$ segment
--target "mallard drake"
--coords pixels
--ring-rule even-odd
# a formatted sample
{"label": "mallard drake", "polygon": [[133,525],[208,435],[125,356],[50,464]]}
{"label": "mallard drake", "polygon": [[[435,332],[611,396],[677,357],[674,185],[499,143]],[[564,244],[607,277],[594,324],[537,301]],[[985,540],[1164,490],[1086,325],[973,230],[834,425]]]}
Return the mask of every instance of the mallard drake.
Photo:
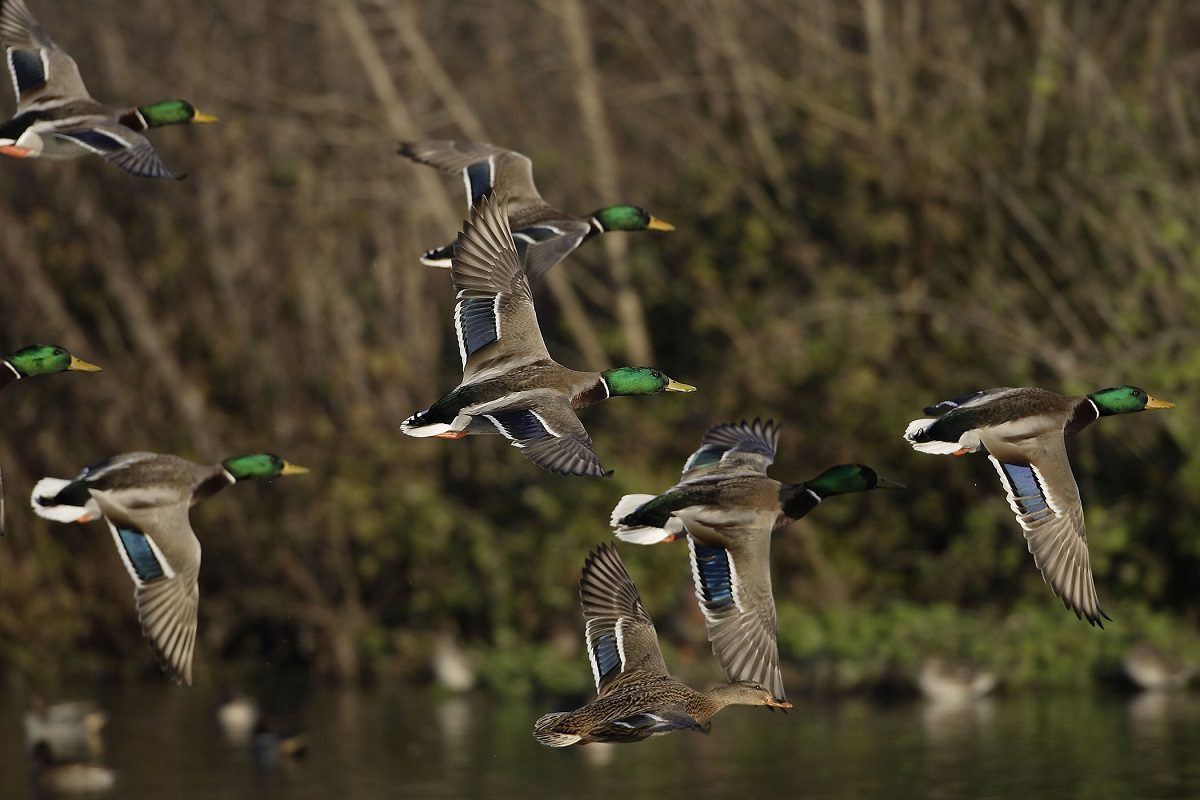
{"label": "mallard drake", "polygon": [[840,464],[803,483],[782,483],[766,476],[777,450],[780,426],[772,421],[725,423],[711,428],[685,464],[680,482],[660,495],[638,494],[624,496],[612,512],[611,523],[620,539],[640,545],[672,541],[686,534],[696,595],[714,652],[731,681],[750,680],[766,685],[777,698],[785,697],[776,641],[777,625],[770,576],[770,544],[772,533],[804,516],[827,497],[854,492],[905,487],[860,464]]}
{"label": "mallard drake", "polygon": [[521,267],[508,223],[507,201],[484,196],[456,243],[452,278],[457,295],[454,322],[464,374],[459,386],[428,408],[403,421],[402,432],[414,437],[460,438],[472,434],[502,434],[532,462],[557,475],[605,476],[576,410],[617,395],[645,395],[664,391],[691,392],[696,388],[673,380],[654,368],[621,367],[600,373],[572,371],[550,358],[540,332],[527,277]]}
{"label": "mallard drake", "polygon": [[997,684],[995,675],[970,664],[948,661],[939,657],[930,657],[924,661],[918,673],[917,680],[918,687],[927,698],[934,702],[948,704],[962,704],[981,698],[992,690]]}
{"label": "mallard drake", "polygon": [[0,41],[7,50],[7,60],[17,100],[17,115],[0,126],[0,154],[21,158],[72,159],[92,153],[133,174],[146,177],[173,177],[159,158],[149,140],[140,132],[153,128],[182,123],[212,123],[217,118],[200,112],[184,100],[170,100],[137,107],[123,108],[100,104],[89,95],[74,59],[59,47],[28,9],[23,0],[0,0]]}
{"label": "mallard drake", "polygon": [[1131,682],[1144,691],[1170,691],[1184,688],[1195,673],[1194,667],[1175,658],[1151,644],[1143,641],[1132,646],[1124,657],[1122,663],[1125,673]]}
{"label": "mallard drake", "polygon": [[135,602],[142,629],[163,666],[176,681],[191,685],[191,667],[196,633],[201,546],[188,520],[188,508],[238,481],[301,474],[309,471],[268,453],[235,456],[213,465],[200,465],[173,455],[136,452],[113,457],[85,469],[73,480],[44,478],[35,485],[30,502],[37,515],[63,523],[84,523],[103,516],[122,560],[135,586]]}
{"label": "mallard drake", "polygon": [[792,705],[773,695],[769,689],[756,681],[741,681],[698,692],[670,676],[658,644],[656,630],[621,559],[613,546],[601,545],[586,558],[580,583],[580,594],[585,624],[586,644],[598,697],[578,710],[546,714],[535,722],[534,736],[543,745],[558,747],[596,742],[630,743],[678,730],[709,731],[711,717],[727,705],[746,705],[788,709]]}
{"label": "mallard drake", "polygon": [[[23,378],[40,375],[54,374],[67,371],[93,372],[100,371],[100,367],[82,360],[64,348],[56,345],[30,345],[10,354],[0,361],[0,391],[6,386]],[[2,471],[0,473],[0,536],[4,536],[5,526],[5,512]]]}
{"label": "mallard drake", "polygon": [[1103,627],[1102,619],[1110,619],[1100,607],[1090,567],[1082,505],[1065,446],[1065,437],[1081,430],[1103,416],[1171,408],[1174,404],[1153,398],[1137,386],[1117,386],[1083,396],[1065,396],[1040,388],[999,388],[977,391],[924,409],[931,416],[910,422],[903,436],[919,452],[962,455],[984,449],[999,474],[1010,506],[1024,532],[1029,550],[1044,579],[1068,609],[1091,624]]}
{"label": "mallard drake", "polygon": [[31,777],[38,797],[43,793],[85,794],[105,791],[113,788],[116,782],[116,773],[109,768],[79,760],[57,758],[45,741],[36,742],[30,751]]}
{"label": "mallard drake", "polygon": [[[675,227],[636,206],[618,205],[605,207],[585,216],[572,216],[547,204],[534,185],[531,160],[523,154],[489,144],[448,140],[401,143],[399,153],[419,163],[433,166],[448,174],[462,174],[466,188],[468,208],[474,208],[485,195],[492,193],[507,195],[509,199],[508,219],[521,261],[532,283],[586,241],[598,235],[614,231],[672,231]],[[419,260],[428,267],[451,268],[454,242],[426,252]]]}

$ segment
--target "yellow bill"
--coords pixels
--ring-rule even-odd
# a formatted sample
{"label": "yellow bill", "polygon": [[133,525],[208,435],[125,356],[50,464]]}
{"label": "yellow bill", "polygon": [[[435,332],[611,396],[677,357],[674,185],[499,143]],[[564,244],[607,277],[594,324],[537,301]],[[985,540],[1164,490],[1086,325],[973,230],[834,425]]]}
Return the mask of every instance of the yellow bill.
{"label": "yellow bill", "polygon": [[1147,409],[1167,409],[1174,408],[1175,404],[1171,402],[1157,399],[1149,395],[1145,407]]}
{"label": "yellow bill", "polygon": [[101,367],[81,359],[76,356],[72,355],[67,370],[70,371],[95,372],[101,371]]}
{"label": "yellow bill", "polygon": [[285,461],[280,474],[284,476],[306,474],[310,472],[309,468],[289,463]]}
{"label": "yellow bill", "polygon": [[696,387],[670,379],[664,391],[679,392],[693,392],[697,390]]}
{"label": "yellow bill", "polygon": [[197,109],[192,119],[192,123],[214,123],[218,121],[218,117],[204,113],[198,110]]}
{"label": "yellow bill", "polygon": [[675,226],[661,219],[655,217],[651,214],[649,223],[647,225],[647,230],[664,231],[675,231]]}

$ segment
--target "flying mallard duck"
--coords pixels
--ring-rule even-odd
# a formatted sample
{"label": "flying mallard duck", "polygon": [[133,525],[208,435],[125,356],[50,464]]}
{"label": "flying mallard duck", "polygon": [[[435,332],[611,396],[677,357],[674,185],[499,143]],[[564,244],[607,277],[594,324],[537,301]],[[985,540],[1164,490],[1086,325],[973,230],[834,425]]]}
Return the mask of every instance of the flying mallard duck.
{"label": "flying mallard duck", "polygon": [[[507,195],[510,201],[508,219],[521,261],[532,283],[584,242],[600,234],[616,231],[673,231],[673,226],[632,205],[607,206],[583,217],[569,215],[547,204],[534,185],[531,160],[520,153],[491,145],[466,141],[434,140],[402,143],[399,153],[419,163],[433,166],[449,174],[462,173],[467,193],[468,208],[473,208],[490,192]],[[428,266],[450,268],[455,243],[425,252],[420,261]]]}
{"label": "flying mallard duck", "polygon": [[770,579],[770,543],[773,532],[805,516],[825,498],[846,493],[904,486],[877,475],[871,468],[857,464],[837,465],[805,483],[786,484],[767,477],[767,468],[774,461],[780,429],[772,420],[716,425],[705,434],[699,449],[688,458],[679,483],[660,495],[638,494],[624,496],[613,510],[611,522],[619,539],[641,545],[673,541],[686,533],[696,594],[714,651],[731,681],[750,680],[766,685],[777,698],[785,697],[778,659],[776,614]]}
{"label": "flying mallard duck", "polygon": [[[31,345],[18,350],[0,361],[0,390],[11,383],[30,376],[54,374],[67,371],[95,372],[100,371],[100,367],[78,358],[62,347],[55,345]],[[5,513],[2,472],[0,474],[0,536],[4,536],[5,524]]]}
{"label": "flying mallard duck", "polygon": [[1101,609],[1091,573],[1081,501],[1065,448],[1065,436],[1078,432],[1103,416],[1174,407],[1172,403],[1155,399],[1136,386],[1118,386],[1083,396],[1064,396],[1039,388],[999,388],[977,391],[924,409],[931,416],[910,422],[904,436],[916,450],[929,453],[963,455],[984,448],[1000,476],[1010,506],[1023,530],[1029,551],[1047,583],[1068,608],[1092,624],[1103,627],[1101,618],[1110,619]]}
{"label": "flying mallard duck", "polygon": [[191,685],[191,667],[196,633],[201,549],[187,515],[190,507],[240,480],[302,474],[308,471],[267,452],[238,456],[213,465],[199,465],[174,455],[137,452],[115,456],[85,469],[73,481],[45,477],[33,488],[32,507],[42,517],[64,523],[84,523],[103,516],[125,566],[135,584],[136,607],[143,631],[163,666],[176,681]]}
{"label": "flying mallard duck", "polygon": [[791,704],[777,697],[761,683],[746,680],[719,686],[701,693],[669,676],[658,642],[655,628],[621,559],[613,546],[601,545],[587,557],[579,585],[587,648],[598,697],[578,710],[547,714],[536,721],[533,736],[542,744],[556,747],[597,742],[631,743],[682,729],[709,731],[709,719],[727,705],[748,705],[787,709]]}
{"label": "flying mallard duck", "polygon": [[409,418],[401,426],[406,435],[457,439],[472,434],[502,434],[536,464],[558,475],[604,476],[590,439],[575,411],[616,395],[644,395],[665,391],[692,392],[695,387],[676,382],[654,368],[621,367],[600,373],[574,371],[550,358],[540,332],[527,277],[521,267],[507,220],[507,202],[484,196],[457,240],[451,276],[457,293],[454,321],[464,373],[461,384],[433,405]]}
{"label": "flying mallard duck", "polygon": [[216,118],[202,113],[184,100],[170,100],[133,108],[118,108],[99,103],[88,94],[75,61],[53,41],[22,0],[0,0],[0,43],[6,48],[8,64],[18,102],[16,115],[0,127],[0,154],[21,158],[71,159],[94,153],[132,174],[148,177],[173,177],[163,164],[142,131],[171,124],[216,122]]}

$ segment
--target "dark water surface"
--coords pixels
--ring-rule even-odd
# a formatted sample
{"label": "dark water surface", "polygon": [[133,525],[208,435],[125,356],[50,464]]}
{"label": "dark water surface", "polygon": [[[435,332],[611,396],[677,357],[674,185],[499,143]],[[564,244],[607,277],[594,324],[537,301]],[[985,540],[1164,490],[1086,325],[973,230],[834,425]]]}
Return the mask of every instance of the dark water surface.
{"label": "dark water surface", "polygon": [[[420,691],[317,692],[292,703],[266,702],[280,723],[301,725],[312,741],[308,760],[265,769],[256,766],[248,747],[227,742],[212,719],[213,692],[157,687],[114,691],[99,698],[111,718],[105,737],[105,762],[119,772],[117,788],[102,797],[207,800],[230,798],[302,798],[348,800],[383,798],[594,798],[600,800],[699,798],[963,798],[1089,798],[1200,798],[1200,701],[1191,695],[1125,697],[1103,694],[999,697],[966,707],[942,707],[915,700],[899,703],[797,701],[797,709],[786,716],[748,708],[729,709],[716,719],[710,736],[684,732],[637,745],[556,750],[540,747],[529,735],[534,718],[547,708],[491,700],[481,695],[452,699]],[[22,740],[22,707],[9,698],[0,707],[0,799],[30,797]]]}

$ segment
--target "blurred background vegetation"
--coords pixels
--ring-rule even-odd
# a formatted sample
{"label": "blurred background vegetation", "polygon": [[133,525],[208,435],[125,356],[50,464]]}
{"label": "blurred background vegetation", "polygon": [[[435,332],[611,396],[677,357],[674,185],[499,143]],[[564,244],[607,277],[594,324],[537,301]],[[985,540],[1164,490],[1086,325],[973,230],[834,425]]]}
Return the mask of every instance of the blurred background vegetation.
{"label": "blurred background vegetation", "polygon": [[[183,183],[138,181],[99,161],[0,164],[0,350],[54,341],[105,367],[103,374],[34,380],[4,392],[0,431],[11,535],[0,543],[0,668],[15,688],[84,675],[106,680],[160,679],[135,621],[129,581],[102,526],[54,527],[30,514],[23,499],[39,476],[66,476],[112,453],[148,448],[205,461],[266,448],[314,469],[309,479],[237,487],[192,512],[205,551],[196,674],[203,684],[245,672],[290,669],[333,681],[426,681],[438,640],[459,642],[493,687],[583,692],[589,684],[576,592],[579,568],[621,494],[667,488],[708,425],[761,414],[787,424],[774,475],[797,481],[844,460],[869,463],[911,490],[838,498],[774,539],[780,646],[796,690],[886,687],[933,652],[977,660],[1014,685],[1102,678],[1138,637],[1197,658],[1200,483],[1195,377],[1200,364],[1198,6],[1169,0],[962,3],[955,0],[641,0],[474,3],[391,0],[31,1],[34,12],[78,62],[95,97],[130,104],[180,96],[222,119],[218,126],[157,131],[154,144]],[[535,293],[550,352],[568,366],[651,364],[701,388],[697,395],[614,401],[583,414],[611,480],[562,479],[538,471],[496,436],[452,443],[403,437],[398,424],[458,382],[449,274],[419,266],[418,254],[451,238],[464,216],[461,183],[394,155],[398,140],[438,136],[487,140],[528,153],[546,199],[579,214],[613,202],[635,202],[679,226],[673,235],[611,235],[568,258]],[[1096,631],[1066,612],[1040,579],[987,461],[914,455],[899,435],[926,404],[978,387],[1032,384],[1074,394],[1128,381],[1179,404],[1173,412],[1103,422],[1070,444],[1086,510],[1097,589],[1114,622]],[[624,551],[675,667],[715,679],[682,545]]]}

